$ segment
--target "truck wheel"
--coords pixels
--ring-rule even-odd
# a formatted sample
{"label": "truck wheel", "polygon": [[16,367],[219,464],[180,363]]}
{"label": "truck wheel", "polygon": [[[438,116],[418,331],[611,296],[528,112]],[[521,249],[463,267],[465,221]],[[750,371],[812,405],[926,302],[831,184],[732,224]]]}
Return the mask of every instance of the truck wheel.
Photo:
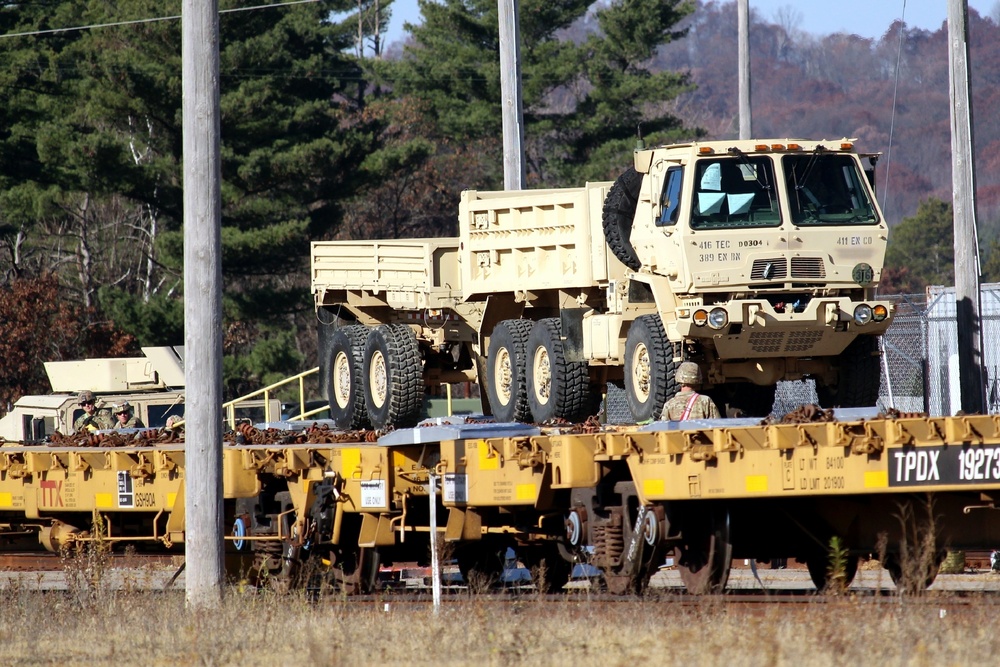
{"label": "truck wheel", "polygon": [[333,333],[330,345],[329,375],[327,379],[326,394],[329,403],[331,416],[337,427],[345,429],[361,429],[370,427],[364,396],[364,352],[366,340],[370,330],[365,325],[352,325],[339,328]]}
{"label": "truck wheel", "polygon": [[602,223],[606,241],[613,254],[630,269],[637,270],[641,267],[641,263],[630,241],[630,236],[636,211],[638,198],[643,176],[633,168],[629,168],[613,184],[604,203]]}
{"label": "truck wheel", "polygon": [[571,362],[566,359],[561,338],[561,322],[559,318],[547,318],[535,322],[528,337],[526,350],[528,406],[535,420],[541,422],[560,418],[572,422],[582,421],[590,415],[593,402],[590,398],[588,365],[585,361]]}
{"label": "truck wheel", "polygon": [[627,334],[625,354],[625,380],[626,400],[633,418],[637,422],[659,419],[664,403],[679,389],[675,380],[675,366],[672,347],[667,337],[659,315],[644,315],[634,320]]}
{"label": "truck wheel", "polygon": [[363,371],[365,383],[364,392],[366,409],[373,427],[379,430],[389,426],[406,427],[415,425],[419,419],[423,395],[422,368],[419,347],[414,333],[408,326],[400,324],[385,324],[373,329],[369,334],[365,346]]}
{"label": "truck wheel", "polygon": [[533,324],[530,320],[518,320],[502,320],[495,327],[490,338],[487,366],[487,397],[497,422],[531,422],[531,413],[528,406],[525,355],[526,343]]}
{"label": "truck wheel", "polygon": [[822,407],[868,407],[877,405],[881,382],[881,369],[877,337],[869,335],[863,335],[856,338],[839,356],[839,376],[837,385],[833,387],[816,385],[818,397]]}

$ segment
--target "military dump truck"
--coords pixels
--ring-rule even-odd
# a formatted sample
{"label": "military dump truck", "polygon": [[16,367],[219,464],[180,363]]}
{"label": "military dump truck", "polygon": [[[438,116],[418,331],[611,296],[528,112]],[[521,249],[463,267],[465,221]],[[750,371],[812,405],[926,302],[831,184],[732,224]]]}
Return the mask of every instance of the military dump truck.
{"label": "military dump truck", "polygon": [[874,299],[889,232],[873,192],[874,155],[859,155],[850,139],[832,141],[762,140],[700,142],[636,150],[633,166],[612,183],[590,183],[578,188],[493,192],[465,191],[460,200],[458,238],[325,242],[311,244],[312,287],[320,325],[321,366],[333,417],[341,427],[408,425],[416,421],[425,386],[476,379],[485,388],[484,411],[503,421],[581,420],[594,413],[606,382],[621,383],[634,420],[655,419],[676,388],[675,369],[685,359],[699,364],[706,392],[731,415],[760,416],[771,411],[777,381],[815,378],[820,402],[827,406],[874,406],[881,383],[878,338],[892,322],[893,304]]}

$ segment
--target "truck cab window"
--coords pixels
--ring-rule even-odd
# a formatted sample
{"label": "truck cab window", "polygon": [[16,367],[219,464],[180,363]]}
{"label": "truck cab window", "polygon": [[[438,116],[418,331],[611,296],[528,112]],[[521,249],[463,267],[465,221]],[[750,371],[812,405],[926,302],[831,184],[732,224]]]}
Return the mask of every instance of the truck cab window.
{"label": "truck cab window", "polygon": [[787,155],[782,158],[786,186],[793,222],[797,225],[835,225],[876,224],[878,219],[864,183],[866,179],[850,156],[812,153],[805,155]]}
{"label": "truck cab window", "polygon": [[668,168],[661,200],[661,214],[656,223],[657,226],[672,226],[677,222],[680,205],[681,188],[683,173],[683,168],[678,166]]}
{"label": "truck cab window", "polygon": [[753,227],[779,227],[781,220],[775,190],[772,163],[767,157],[733,157],[728,158],[700,160],[695,168],[697,188],[692,205],[691,229]]}

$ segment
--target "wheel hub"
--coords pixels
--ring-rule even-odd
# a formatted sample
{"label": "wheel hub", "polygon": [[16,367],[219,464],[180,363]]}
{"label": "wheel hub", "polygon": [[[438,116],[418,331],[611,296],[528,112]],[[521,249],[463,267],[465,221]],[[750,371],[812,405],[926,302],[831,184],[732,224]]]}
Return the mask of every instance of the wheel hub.
{"label": "wheel hub", "polygon": [[387,369],[385,357],[379,350],[372,355],[369,376],[369,382],[371,397],[373,402],[376,407],[381,407],[385,403],[388,391],[388,386]]}
{"label": "wheel hub", "polygon": [[551,371],[551,361],[547,350],[543,347],[539,347],[534,354],[533,371],[535,394],[539,404],[544,405],[548,403],[551,393],[551,384],[552,380]]}
{"label": "wheel hub", "polygon": [[639,343],[636,347],[633,353],[632,376],[632,384],[635,395],[640,401],[644,403],[649,399],[651,391],[651,366],[648,348],[643,344]]}
{"label": "wheel hub", "polygon": [[511,389],[513,382],[512,362],[509,352],[505,347],[498,351],[494,364],[495,376],[495,386],[497,397],[501,404],[506,405],[510,403],[512,393]]}
{"label": "wheel hub", "polygon": [[344,408],[348,405],[351,395],[351,364],[345,352],[339,352],[334,361],[334,389],[335,399],[339,407]]}

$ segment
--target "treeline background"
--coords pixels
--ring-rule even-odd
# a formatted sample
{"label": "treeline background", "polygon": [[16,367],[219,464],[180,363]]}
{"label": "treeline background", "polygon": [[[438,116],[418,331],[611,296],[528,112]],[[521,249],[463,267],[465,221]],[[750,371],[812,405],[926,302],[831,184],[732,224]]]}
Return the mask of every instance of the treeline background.
{"label": "treeline background", "polygon": [[[225,391],[228,398],[317,364],[315,319],[309,287],[308,256],[310,240],[441,236],[457,234],[457,203],[461,190],[503,188],[496,0],[421,1],[422,24],[388,49],[381,41],[392,2],[342,0],[233,12],[245,3],[221,0],[221,52]],[[180,15],[180,0],[56,0],[0,6],[0,360],[0,407],[21,395],[48,391],[42,361],[138,353],[138,346],[183,344],[181,95],[180,20],[149,20]],[[520,5],[528,187],[559,187],[615,178],[628,166],[638,131],[648,144],[736,137],[738,128],[736,2],[661,0],[522,0]],[[796,9],[768,18],[751,11],[754,133],[758,137],[855,138],[861,150],[880,153],[877,194],[893,231],[881,290],[910,293],[952,281],[951,174],[947,30],[910,29],[897,21],[877,41],[847,34],[813,35],[798,30]],[[1000,13],[970,13],[979,224],[984,280],[1000,280],[1000,85]],[[51,31],[131,21],[126,25]]]}

